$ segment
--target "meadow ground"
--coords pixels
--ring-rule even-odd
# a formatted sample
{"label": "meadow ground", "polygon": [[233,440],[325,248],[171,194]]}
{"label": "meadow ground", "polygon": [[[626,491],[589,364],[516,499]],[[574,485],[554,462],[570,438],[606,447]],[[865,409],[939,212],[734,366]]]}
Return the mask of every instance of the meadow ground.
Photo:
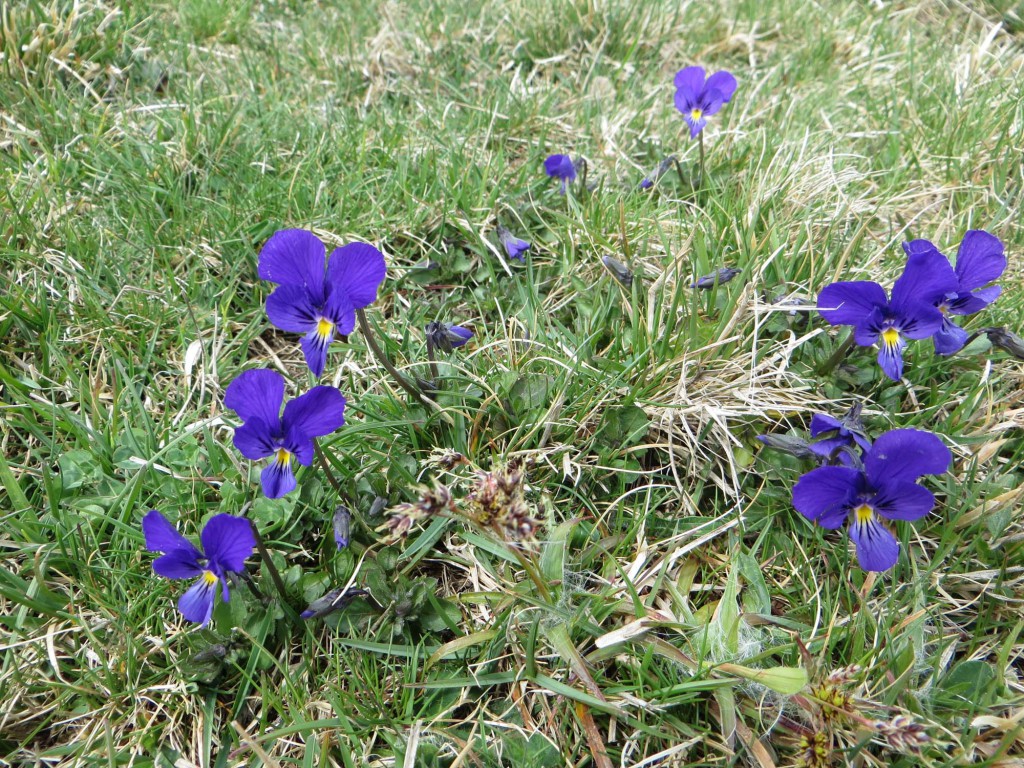
{"label": "meadow ground", "polygon": [[[904,263],[900,241],[927,237],[951,254],[967,229],[983,228],[1004,240],[1010,262],[1001,299],[967,326],[1022,325],[1024,20],[1015,2],[900,2],[543,0],[366,2],[13,0],[0,5],[0,425],[0,626],[0,753],[10,765],[300,766],[1021,765],[1024,759],[1022,451],[1022,364],[980,339],[954,358],[935,357],[928,341],[912,345],[903,382],[885,379],[866,348],[827,369],[846,332],[771,305],[781,294],[812,298],[831,279],[871,279],[889,285]],[[333,346],[325,378],[348,396],[347,425],[321,443],[354,513],[352,545],[338,553],[329,530],[338,495],[319,468],[300,473],[300,490],[278,501],[261,498],[257,467],[236,452],[223,390],[240,371],[266,365],[287,375],[292,393],[312,385],[294,336],[270,327],[255,263],[261,244],[282,227],[311,228],[332,247],[358,238],[384,251],[389,275],[367,316],[397,364],[412,377],[428,376],[423,327],[437,319],[471,326],[475,339],[441,360],[439,409],[411,401],[374,359],[361,332]],[[894,526],[903,546],[897,566],[880,574],[860,571],[845,533],[816,527],[793,510],[790,489],[807,464],[760,448],[758,433],[804,433],[813,412],[839,414],[861,401],[871,434],[910,426],[937,431],[955,455],[951,472],[925,481],[939,501],[927,518]],[[261,602],[239,589],[206,631],[184,622],[174,606],[184,586],[155,576],[139,522],[155,506],[191,537],[214,512],[245,513],[258,524],[283,574],[290,604]],[[474,474],[511,462],[524,472],[538,539],[521,550],[483,527],[443,516],[417,522],[405,541],[387,542],[381,505],[414,501],[420,485],[442,480],[463,497]],[[673,74],[691,63],[734,72],[740,88],[705,130],[708,172],[694,183],[698,151],[673,104]],[[295,623],[292,610],[347,582],[372,589],[381,609],[362,599],[323,620]],[[558,151],[586,157],[593,191],[560,196],[541,163]],[[493,234],[499,220],[534,244],[524,264],[505,259]],[[693,291],[691,281],[725,264],[743,271],[716,291]],[[681,163],[649,192],[636,184],[669,153]],[[636,276],[626,288],[601,263],[611,254]],[[273,595],[266,568],[252,559],[258,583]],[[442,451],[459,451],[470,464],[450,466]]]}

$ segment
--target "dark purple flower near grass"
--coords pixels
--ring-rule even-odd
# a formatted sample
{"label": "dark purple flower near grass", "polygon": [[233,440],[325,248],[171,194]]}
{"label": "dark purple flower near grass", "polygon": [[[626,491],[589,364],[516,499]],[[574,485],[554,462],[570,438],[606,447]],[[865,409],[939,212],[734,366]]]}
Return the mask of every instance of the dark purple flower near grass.
{"label": "dark purple flower near grass", "polygon": [[343,549],[349,545],[351,537],[351,514],[348,508],[343,505],[338,505],[335,511],[332,524],[334,538],[336,545],[339,550]]}
{"label": "dark purple flower near grass", "polygon": [[858,562],[865,571],[883,571],[892,567],[898,559],[899,543],[880,520],[912,521],[923,517],[934,507],[934,494],[916,482],[924,475],[945,473],[951,464],[951,453],[935,434],[915,429],[899,429],[881,435],[866,453],[862,469],[842,466],[819,467],[803,475],[793,488],[793,505],[801,514],[825,528],[835,530],[847,521],[849,534],[855,545]]}
{"label": "dark purple flower near grass", "polygon": [[991,327],[983,330],[992,345],[1005,351],[1014,357],[1020,360],[1024,360],[1024,340],[1018,335],[1009,330],[1005,327]]}
{"label": "dark purple flower near grass", "polygon": [[662,159],[656,169],[639,183],[639,187],[646,190],[652,188],[662,176],[666,174],[673,166],[677,161],[676,155],[671,155]]}
{"label": "dark purple flower near grass", "polygon": [[715,287],[726,283],[730,281],[742,271],[739,269],[728,267],[722,267],[709,274],[700,277],[689,287],[704,290],[710,290]]}
{"label": "dark purple flower near grass", "polygon": [[[860,416],[862,407],[858,402],[840,420],[826,414],[814,414],[811,419],[810,430],[812,438],[821,438],[809,444],[809,448],[813,453],[821,458],[829,460],[836,456],[836,452],[856,446],[865,451],[870,450],[871,444]],[[845,464],[849,463],[843,458],[850,455],[844,452],[840,456],[840,460]]]}
{"label": "dark purple flower near grass", "polygon": [[1001,287],[991,284],[1001,276],[1008,265],[1002,242],[990,233],[980,230],[971,230],[966,233],[958,249],[955,268],[929,240],[916,240],[903,243],[903,248],[909,259],[918,254],[938,254],[941,258],[931,258],[934,267],[942,272],[946,283],[956,286],[942,293],[936,293],[931,299],[943,316],[941,326],[933,337],[936,354],[949,355],[960,350],[967,343],[968,335],[950,316],[974,314],[991,304],[1001,294]]}
{"label": "dark purple flower near grass", "polygon": [[546,174],[550,177],[559,179],[561,181],[560,190],[560,194],[565,194],[567,189],[567,185],[575,180],[577,176],[577,171],[576,166],[572,160],[568,155],[559,154],[549,156],[545,159],[544,164]]}
{"label": "dark purple flower near grass", "polygon": [[707,122],[707,118],[717,113],[723,105],[730,101],[737,87],[737,82],[734,76],[727,71],[720,71],[707,78],[704,68],[697,66],[681,69],[674,78],[674,84],[676,88],[675,99],[675,106],[682,114],[690,128],[691,138],[697,137]]}
{"label": "dark purple flower near grass", "polygon": [[832,325],[851,325],[854,329],[854,341],[861,346],[879,345],[878,362],[885,374],[897,382],[902,377],[906,339],[918,340],[931,337],[942,327],[943,315],[933,302],[933,298],[956,290],[956,280],[952,273],[944,256],[936,250],[915,252],[910,257],[902,275],[896,281],[888,298],[880,284],[868,281],[837,282],[825,287],[818,296],[819,313]]}
{"label": "dark purple flower near grass", "polygon": [[497,229],[497,235],[509,258],[525,262],[525,254],[531,247],[530,243],[514,236],[509,229],[500,224]]}
{"label": "dark purple flower near grass", "polygon": [[186,620],[205,626],[211,620],[218,584],[220,584],[223,602],[229,602],[228,574],[244,572],[244,562],[253,553],[256,542],[250,522],[245,518],[222,514],[214,515],[205,525],[200,535],[202,549],[198,548],[178,532],[172,524],[157,510],[150,510],[143,519],[142,525],[146,546],[149,551],[166,553],[153,561],[152,568],[158,574],[169,579],[197,578],[196,582],[179,599],[178,608]]}
{"label": "dark purple flower near grass", "polygon": [[431,344],[436,348],[449,353],[454,349],[465,345],[473,335],[473,331],[463,327],[438,321],[433,321],[426,326],[426,334]]}
{"label": "dark purple flower near grass", "polygon": [[627,288],[631,288],[634,278],[632,271],[624,264],[610,255],[606,255],[602,257],[602,262],[620,284]]}
{"label": "dark purple flower near grass", "polygon": [[331,433],[344,424],[345,399],[335,387],[318,386],[286,403],[282,416],[281,408],[284,397],[284,378],[278,373],[264,368],[244,372],[233,380],[225,392],[224,404],[235,411],[244,423],[234,431],[234,444],[243,456],[254,461],[274,457],[261,473],[262,488],[267,498],[279,498],[295,489],[297,484],[293,470],[293,462],[310,467],[314,454],[314,439]]}
{"label": "dark purple flower near grass", "polygon": [[334,249],[325,265],[325,245],[311,232],[299,229],[278,230],[268,241],[259,254],[258,274],[259,278],[280,284],[267,299],[267,311],[270,321],[280,330],[304,334],[301,344],[305,359],[311,371],[318,377],[322,374],[326,361],[328,346],[337,334],[348,335],[354,330],[356,319],[355,311],[371,304],[377,298],[377,291],[386,274],[385,258],[375,247],[364,243],[353,243]]}

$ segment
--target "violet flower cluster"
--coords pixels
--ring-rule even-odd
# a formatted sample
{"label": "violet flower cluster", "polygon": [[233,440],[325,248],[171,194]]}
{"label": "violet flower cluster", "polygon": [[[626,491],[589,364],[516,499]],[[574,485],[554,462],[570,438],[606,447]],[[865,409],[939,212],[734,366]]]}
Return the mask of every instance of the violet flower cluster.
{"label": "violet flower cluster", "polygon": [[968,338],[967,333],[953,321],[952,316],[972,314],[986,307],[998,297],[1001,288],[991,284],[1001,276],[1007,265],[1002,243],[994,236],[984,231],[971,230],[965,236],[958,251],[956,267],[928,240],[915,240],[903,245],[907,258],[903,272],[888,295],[879,284],[871,281],[845,281],[833,283],[823,288],[818,297],[819,312],[830,325],[852,325],[854,341],[861,346],[879,345],[878,362],[886,376],[897,381],[903,377],[906,341],[933,338],[936,352],[941,355],[950,355],[960,350]]}
{"label": "violet flower cluster", "polygon": [[951,452],[935,434],[915,429],[896,429],[881,435],[862,455],[856,466],[821,466],[803,475],[792,490],[793,506],[805,517],[827,529],[836,529],[846,523],[861,568],[870,571],[884,571],[896,565],[900,547],[895,537],[882,521],[914,521],[928,514],[935,505],[934,494],[917,482],[925,475],[946,473],[952,462]]}
{"label": "violet flower cluster", "polygon": [[761,435],[758,439],[768,447],[806,459],[813,459],[819,466],[803,474],[792,490],[793,506],[806,518],[828,529],[836,529],[846,523],[860,566],[867,571],[884,571],[894,566],[898,559],[899,545],[884,521],[913,521],[925,516],[935,504],[933,493],[917,483],[924,475],[945,473],[953,460],[950,451],[935,434],[917,429],[893,429],[871,442],[860,416],[861,408],[859,403],[839,419],[822,413],[813,414],[810,425],[811,441],[789,435]]}

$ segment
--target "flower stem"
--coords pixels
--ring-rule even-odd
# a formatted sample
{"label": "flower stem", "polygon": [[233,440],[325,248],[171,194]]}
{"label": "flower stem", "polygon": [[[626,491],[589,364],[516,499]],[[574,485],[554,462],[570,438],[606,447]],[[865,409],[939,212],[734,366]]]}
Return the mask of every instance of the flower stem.
{"label": "flower stem", "polygon": [[437,365],[434,345],[429,334],[427,336],[427,354],[429,362],[429,365],[434,384],[438,388],[440,388],[440,379]]}
{"label": "flower stem", "polygon": [[579,163],[581,167],[581,194],[587,192],[588,163],[583,157],[579,158]]}
{"label": "flower stem", "polygon": [[823,375],[831,372],[841,361],[845,359],[855,343],[854,336],[852,332],[845,341],[840,344],[832,355],[818,368],[817,373]]}
{"label": "flower stem", "polygon": [[261,558],[266,566],[269,573],[281,598],[282,603],[290,613],[294,613],[291,609],[287,597],[287,591],[285,585],[281,576],[273,562],[255,523],[250,520],[250,524],[255,538],[256,546]]}
{"label": "flower stem", "polygon": [[678,159],[674,157],[673,162],[678,176],[680,181],[684,187],[688,185],[688,182],[685,176],[681,165]]}
{"label": "flower stem", "polygon": [[327,478],[329,483],[338,495],[340,499],[344,502],[351,508],[354,506],[348,495],[344,490],[327,462],[326,457],[318,443],[314,439],[314,448],[315,454]]}
{"label": "flower stem", "polygon": [[367,341],[374,356],[385,368],[402,388],[416,399],[426,403],[430,402],[419,389],[418,389],[396,369],[377,342],[366,318],[365,313],[362,309],[357,309],[356,314],[360,329]]}
{"label": "flower stem", "polygon": [[705,165],[705,150],[703,129],[698,135],[699,151],[699,164],[697,186],[703,186]]}

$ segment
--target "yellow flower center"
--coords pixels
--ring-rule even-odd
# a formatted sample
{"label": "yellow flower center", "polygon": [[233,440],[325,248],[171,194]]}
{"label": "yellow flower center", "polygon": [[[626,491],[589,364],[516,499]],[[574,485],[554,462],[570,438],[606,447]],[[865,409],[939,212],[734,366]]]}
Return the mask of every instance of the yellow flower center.
{"label": "yellow flower center", "polygon": [[870,523],[873,518],[873,508],[869,505],[865,504],[861,504],[853,510],[857,524],[864,525]]}
{"label": "yellow flower center", "polygon": [[204,570],[201,577],[206,586],[211,587],[217,583],[218,579],[216,575],[210,570]]}
{"label": "yellow flower center", "polygon": [[325,318],[321,317],[317,324],[316,333],[320,338],[329,340],[334,336],[335,324]]}
{"label": "yellow flower center", "polygon": [[703,113],[701,109],[697,108],[691,109],[691,120],[695,121],[699,121],[702,117]]}
{"label": "yellow flower center", "polygon": [[283,466],[287,466],[290,462],[291,456],[290,452],[284,448],[279,448],[276,453],[276,463]]}
{"label": "yellow flower center", "polygon": [[900,339],[899,333],[897,329],[891,327],[882,331],[881,335],[883,342],[886,347],[892,347],[897,345]]}

